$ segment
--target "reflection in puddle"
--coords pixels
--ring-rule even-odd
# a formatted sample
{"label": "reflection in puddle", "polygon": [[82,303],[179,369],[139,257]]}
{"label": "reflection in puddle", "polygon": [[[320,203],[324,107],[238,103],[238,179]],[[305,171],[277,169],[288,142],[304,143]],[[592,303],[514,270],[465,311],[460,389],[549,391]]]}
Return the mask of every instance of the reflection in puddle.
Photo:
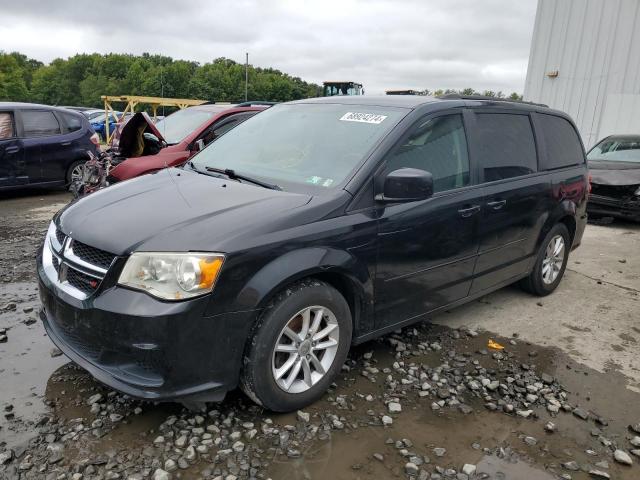
{"label": "reflection in puddle", "polygon": [[537,469],[523,461],[510,462],[493,455],[491,456],[485,456],[477,465],[477,474],[484,473],[489,474],[491,479],[500,480],[514,479],[539,480],[554,480],[555,476],[547,472]]}
{"label": "reflection in puddle", "polygon": [[[43,399],[47,382],[54,371],[69,360],[63,356],[52,358],[50,353],[54,346],[46,335],[43,326],[37,318],[39,303],[37,287],[34,283],[18,282],[3,285],[0,294],[0,305],[15,303],[16,309],[4,311],[0,314],[0,328],[7,329],[8,342],[0,344],[0,406],[2,410],[0,425],[3,440],[10,446],[24,443],[37,434],[34,427],[38,418],[47,411]],[[9,408],[13,416],[5,417]]]}

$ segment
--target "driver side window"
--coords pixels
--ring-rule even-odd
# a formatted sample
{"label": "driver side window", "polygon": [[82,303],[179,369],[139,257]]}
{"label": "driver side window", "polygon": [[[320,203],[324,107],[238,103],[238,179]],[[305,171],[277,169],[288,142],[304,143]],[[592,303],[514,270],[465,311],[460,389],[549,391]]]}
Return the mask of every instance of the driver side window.
{"label": "driver side window", "polygon": [[205,146],[216,140],[223,135],[247,119],[255,114],[255,112],[250,112],[250,114],[243,113],[232,116],[210,127],[201,137]]}
{"label": "driver side window", "polygon": [[409,136],[404,142],[394,148],[387,160],[387,171],[391,171],[401,168],[415,168],[432,173],[434,184],[434,192],[440,192],[470,185],[470,170],[466,138],[461,114],[450,114],[421,120],[413,127]]}

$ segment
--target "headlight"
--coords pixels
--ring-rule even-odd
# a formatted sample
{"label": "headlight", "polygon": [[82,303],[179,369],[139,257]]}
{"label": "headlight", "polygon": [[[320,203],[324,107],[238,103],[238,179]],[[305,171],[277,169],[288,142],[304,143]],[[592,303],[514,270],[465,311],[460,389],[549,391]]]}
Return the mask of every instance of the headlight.
{"label": "headlight", "polygon": [[634,195],[639,196],[640,196],[640,187],[639,187],[635,190]]}
{"label": "headlight", "polygon": [[145,291],[156,297],[168,300],[180,300],[195,297],[212,291],[217,279],[224,260],[224,255],[207,253],[174,253],[136,252],[130,256],[119,278],[118,284]]}

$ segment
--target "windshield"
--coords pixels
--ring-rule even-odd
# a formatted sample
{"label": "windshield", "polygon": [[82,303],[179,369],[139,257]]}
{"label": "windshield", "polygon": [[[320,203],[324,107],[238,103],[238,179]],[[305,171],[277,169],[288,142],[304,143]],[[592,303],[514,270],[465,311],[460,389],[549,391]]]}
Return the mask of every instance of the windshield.
{"label": "windshield", "polygon": [[158,121],[156,127],[162,135],[168,144],[175,144],[180,142],[197,128],[219,112],[214,110],[203,110],[187,108],[175,112]]}
{"label": "windshield", "polygon": [[623,137],[610,137],[604,140],[594,147],[587,155],[588,160],[612,161],[621,162],[631,162],[640,163],[640,136],[636,137],[627,136]]}
{"label": "windshield", "polygon": [[285,104],[272,107],[249,119],[230,131],[199,153],[193,160],[194,168],[204,170],[208,167],[233,170],[237,173],[261,178],[270,183],[281,185],[304,185],[304,191],[334,188],[345,180],[364,160],[369,152],[383,136],[391,130],[409,110],[398,108],[358,105],[316,104]]}

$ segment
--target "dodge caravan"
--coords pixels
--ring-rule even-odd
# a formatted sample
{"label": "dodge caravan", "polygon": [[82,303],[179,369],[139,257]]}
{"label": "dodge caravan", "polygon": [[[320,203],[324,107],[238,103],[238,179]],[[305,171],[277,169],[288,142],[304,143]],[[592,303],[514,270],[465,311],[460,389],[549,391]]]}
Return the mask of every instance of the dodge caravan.
{"label": "dodge caravan", "polygon": [[238,386],[256,402],[273,411],[293,411],[318,399],[336,377],[351,347],[516,282],[535,295],[550,295],[562,279],[570,251],[580,244],[586,222],[588,179],[584,148],[569,116],[540,105],[473,97],[363,96],[303,100],[277,105],[249,119],[194,156],[186,165],[117,184],[69,205],[54,217],[37,259],[43,323],[50,338],[64,353],[103,383],[135,397],[153,400],[216,401]]}

